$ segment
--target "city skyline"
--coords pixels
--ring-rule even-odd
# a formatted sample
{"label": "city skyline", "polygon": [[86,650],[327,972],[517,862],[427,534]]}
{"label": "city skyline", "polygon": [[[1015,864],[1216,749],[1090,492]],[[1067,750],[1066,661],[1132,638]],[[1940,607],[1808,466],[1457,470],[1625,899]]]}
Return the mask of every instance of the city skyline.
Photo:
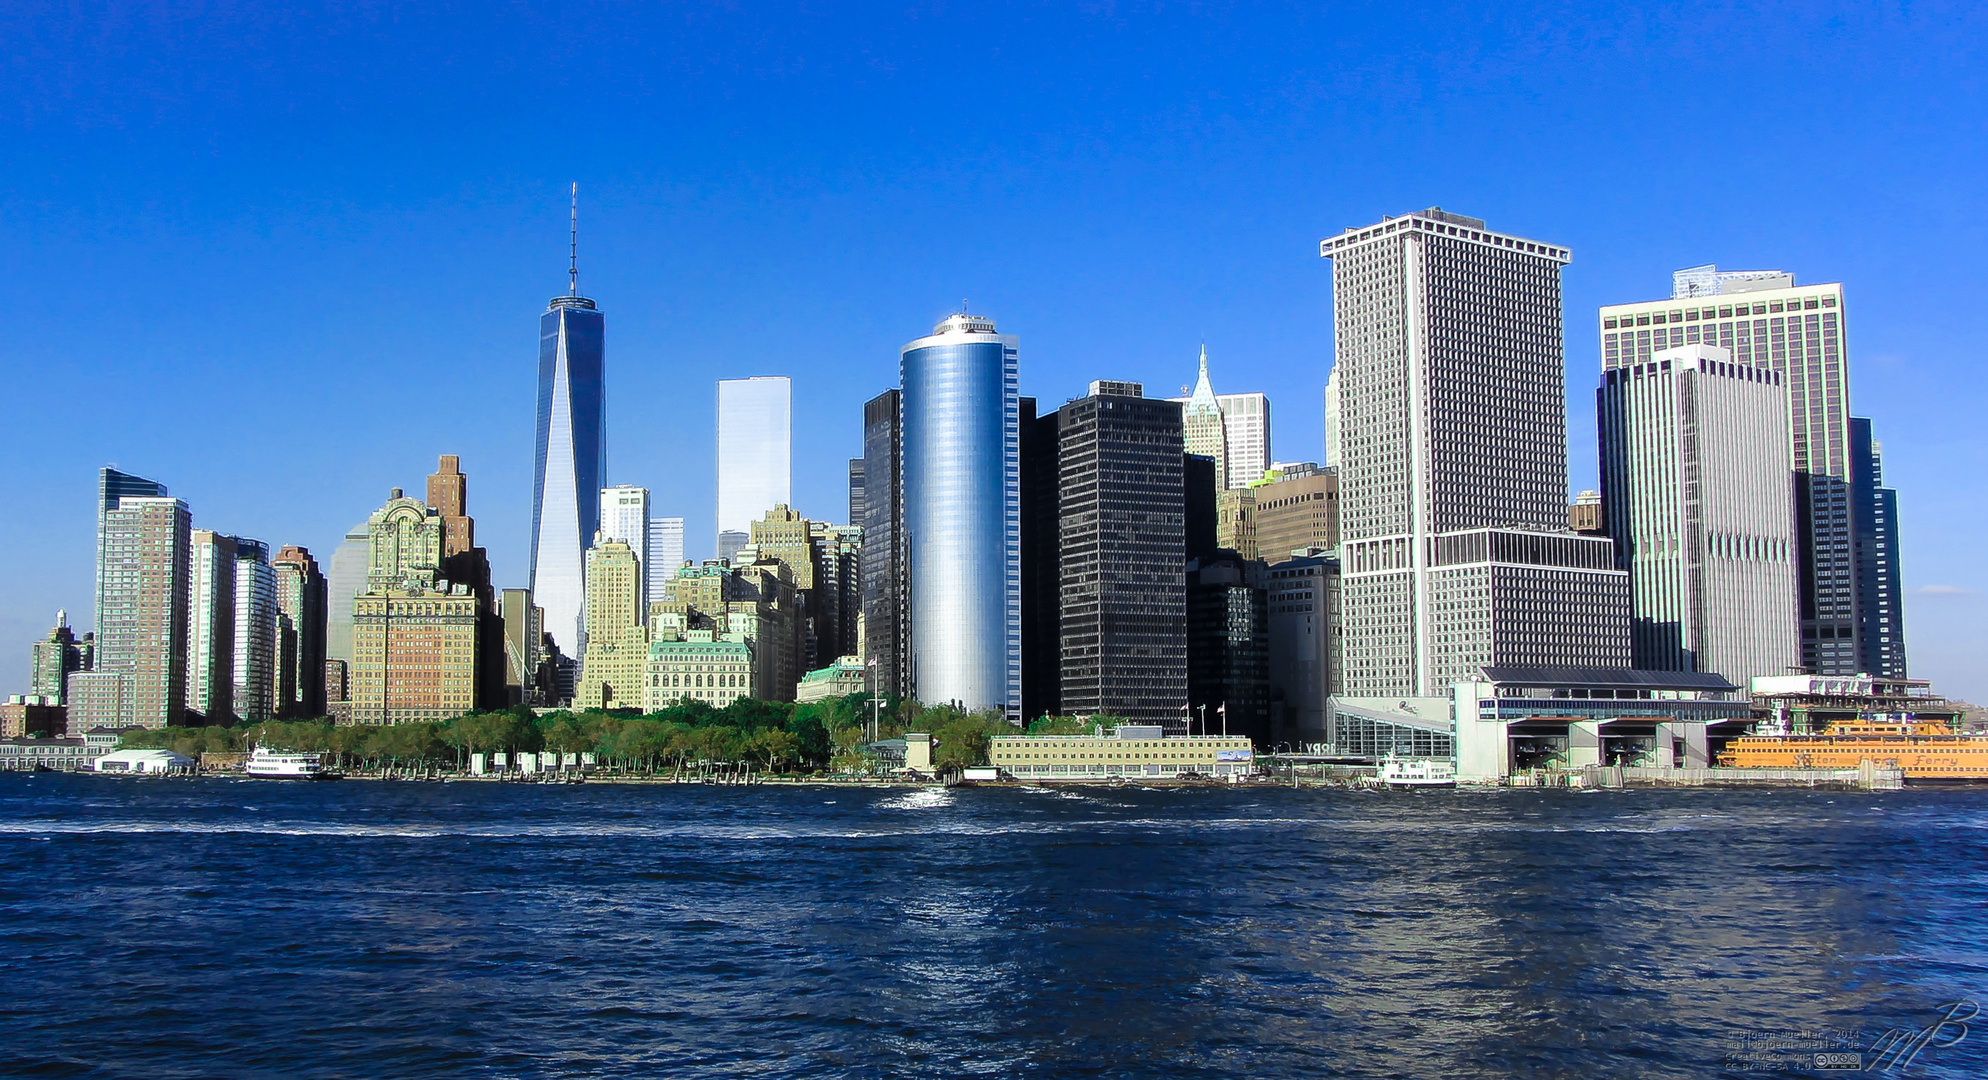
{"label": "city skyline", "polygon": [[[1761,13],[1577,14],[1550,40],[1532,36],[1522,18],[1467,32],[1415,10],[1387,19],[1274,11],[1243,16],[1250,63],[1241,63],[1220,20],[1140,21],[1061,12],[1024,46],[990,18],[956,13],[944,25],[1004,41],[1044,79],[995,87],[953,84],[918,63],[873,71],[858,55],[921,55],[932,24],[805,18],[754,44],[723,18],[703,31],[712,55],[743,46],[744,68],[692,74],[693,50],[640,55],[618,40],[593,52],[583,78],[594,106],[550,120],[545,66],[497,67],[527,36],[510,16],[480,28],[461,65],[366,65],[338,42],[309,43],[340,78],[303,80],[238,64],[242,39],[188,38],[186,61],[245,81],[198,87],[37,26],[24,39],[117,73],[115,81],[26,97],[36,111],[4,120],[36,199],[11,202],[9,298],[22,322],[71,328],[18,341],[5,359],[25,390],[6,492],[53,526],[9,532],[0,628],[19,654],[60,606],[90,627],[87,496],[74,489],[106,461],[166,481],[213,527],[330,551],[394,478],[423,474],[444,449],[479,463],[483,530],[501,583],[527,581],[531,471],[528,315],[542,306],[567,239],[567,184],[576,177],[591,191],[590,283],[616,321],[611,482],[645,484],[698,548],[711,531],[712,381],[782,368],[796,381],[794,508],[816,519],[838,519],[855,406],[889,383],[904,327],[933,322],[965,295],[1031,343],[1020,390],[1053,408],[1099,376],[1174,388],[1206,339],[1220,388],[1262,390],[1276,404],[1278,457],[1316,460],[1329,323],[1325,271],[1308,249],[1339,226],[1438,202],[1577,250],[1566,280],[1565,325],[1583,327],[1601,305],[1663,297],[1673,270],[1704,264],[1785,267],[1801,280],[1845,283],[1858,414],[1873,417],[1899,507],[1912,671],[1968,697],[1988,697],[1978,666],[1988,580],[1965,551],[1983,512],[1971,478],[1988,472],[1968,424],[1985,392],[1964,376],[1977,351],[1959,318],[1976,276],[1972,219],[1930,231],[1909,228],[1923,208],[1950,205],[1978,150],[1938,133],[1970,123],[1980,99],[1944,42],[1968,40],[1978,15],[1844,19],[1792,7],[1770,15],[1796,47],[1760,55],[1740,44]],[[1707,199],[1597,146],[1602,133],[1631,129],[1682,146],[1696,122],[1674,93],[1681,81],[1710,96],[1774,84],[1804,89],[1761,106],[1760,123],[1796,124],[1834,150],[1818,168],[1812,140],[1769,147],[1748,162],[1748,199]],[[1591,396],[1598,344],[1586,332],[1568,335],[1570,490],[1596,486]],[[967,115],[988,129],[955,163],[923,166],[931,137]],[[1466,141],[1507,141],[1553,166],[1548,176],[1454,153]],[[930,239],[964,222],[1005,239],[1002,261]],[[252,298],[221,336],[194,317],[216,292]],[[420,401],[433,418],[425,435],[401,426],[377,401]],[[216,456],[183,437],[189,427],[226,432],[234,452]],[[465,70],[497,72],[471,100],[449,90]],[[757,352],[772,326],[798,326],[778,359]],[[1650,56],[1682,56],[1659,82],[1642,73]],[[268,377],[213,391],[251,363]],[[820,57],[801,83],[785,58]],[[249,423],[298,412],[330,423]],[[395,152],[393,170],[372,167],[375,148]],[[297,482],[263,482],[277,460]],[[1131,78],[1151,95],[1113,96]],[[1326,72],[1318,56],[1359,56]]]}

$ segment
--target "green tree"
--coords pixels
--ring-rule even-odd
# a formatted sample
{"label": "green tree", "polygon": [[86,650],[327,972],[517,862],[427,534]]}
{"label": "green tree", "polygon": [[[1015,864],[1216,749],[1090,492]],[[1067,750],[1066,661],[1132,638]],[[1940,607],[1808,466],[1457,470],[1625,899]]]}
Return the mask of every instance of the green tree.
{"label": "green tree", "polygon": [[1014,729],[1000,713],[992,710],[970,715],[962,715],[956,710],[947,709],[941,716],[942,722],[931,728],[936,745],[933,757],[934,767],[942,772],[987,765],[993,734],[1014,734]]}
{"label": "green tree", "polygon": [[1030,723],[1025,732],[1033,736],[1065,736],[1085,734],[1089,729],[1088,724],[1073,717],[1045,715]]}
{"label": "green tree", "polygon": [[750,737],[751,747],[772,771],[781,771],[785,765],[798,759],[801,742],[791,733],[781,728],[767,728]]}

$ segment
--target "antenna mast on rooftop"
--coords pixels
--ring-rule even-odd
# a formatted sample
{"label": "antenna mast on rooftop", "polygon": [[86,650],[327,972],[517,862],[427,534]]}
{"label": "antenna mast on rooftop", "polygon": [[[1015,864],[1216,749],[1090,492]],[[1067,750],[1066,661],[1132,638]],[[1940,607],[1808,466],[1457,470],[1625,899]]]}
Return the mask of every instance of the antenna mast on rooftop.
{"label": "antenna mast on rooftop", "polygon": [[569,295],[578,297],[577,277],[577,182],[573,182],[571,188],[571,230],[569,256]]}

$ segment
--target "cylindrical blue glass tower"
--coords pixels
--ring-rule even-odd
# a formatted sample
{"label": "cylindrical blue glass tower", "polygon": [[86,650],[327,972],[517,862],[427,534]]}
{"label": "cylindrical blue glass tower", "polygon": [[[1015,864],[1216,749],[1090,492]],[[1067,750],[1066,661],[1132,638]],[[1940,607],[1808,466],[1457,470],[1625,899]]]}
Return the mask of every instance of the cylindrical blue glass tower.
{"label": "cylindrical blue glass tower", "polygon": [[938,323],[932,335],[910,342],[901,350],[903,506],[909,589],[910,653],[907,677],[913,698],[931,704],[954,702],[970,710],[994,708],[1018,718],[1020,705],[1019,408],[1016,338],[997,334],[991,319],[959,314]]}

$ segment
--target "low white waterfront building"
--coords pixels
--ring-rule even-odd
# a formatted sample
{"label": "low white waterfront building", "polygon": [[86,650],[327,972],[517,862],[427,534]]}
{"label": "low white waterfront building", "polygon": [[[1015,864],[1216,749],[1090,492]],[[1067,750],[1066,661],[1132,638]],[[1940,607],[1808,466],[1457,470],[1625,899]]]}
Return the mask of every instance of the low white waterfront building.
{"label": "low white waterfront building", "polygon": [[197,763],[192,759],[166,749],[131,749],[112,752],[97,758],[94,767],[98,773],[123,773],[161,775],[193,772]]}

